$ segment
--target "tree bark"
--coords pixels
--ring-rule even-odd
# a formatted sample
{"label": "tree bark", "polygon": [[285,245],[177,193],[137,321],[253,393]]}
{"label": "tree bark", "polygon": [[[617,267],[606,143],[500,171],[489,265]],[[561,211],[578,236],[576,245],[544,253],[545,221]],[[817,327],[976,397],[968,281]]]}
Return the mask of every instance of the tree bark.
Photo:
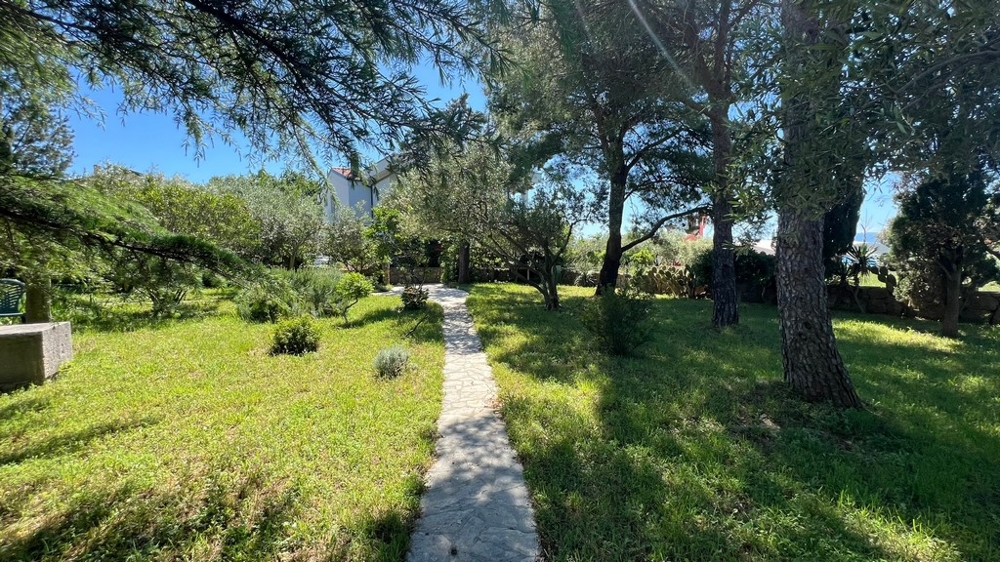
{"label": "tree bark", "polygon": [[[823,208],[828,195],[824,190],[830,188],[827,180],[836,159],[816,152],[822,150],[815,117],[824,109],[822,96],[837,92],[835,83],[826,88],[824,84],[783,94],[784,159],[781,176],[775,189],[778,214],[776,277],[784,377],[798,395],[811,402],[831,402],[838,407],[857,408],[862,407],[838,350],[827,305],[828,298],[822,254],[824,213],[832,204]],[[805,50],[823,34],[808,2],[782,0],[782,19],[790,45],[786,49],[786,65],[794,73],[806,63]]]}
{"label": "tree bark", "polygon": [[611,167],[614,171],[611,175],[609,196],[608,239],[596,290],[597,295],[603,294],[604,289],[608,287],[614,288],[617,283],[622,253],[622,238],[621,231],[626,193],[626,184],[628,172],[624,164],[624,156],[622,150],[618,150],[615,162]]}
{"label": "tree bark", "polygon": [[731,205],[724,193],[718,193],[713,199],[713,267],[712,278],[713,324],[716,328],[734,325],[739,323],[738,302],[735,274],[735,253],[733,249],[732,229],[733,225],[730,217],[732,210]]}
{"label": "tree bark", "polygon": [[561,305],[559,298],[556,278],[554,268],[550,268],[547,278],[543,282],[547,285],[546,304],[546,309],[552,311],[560,309]]}
{"label": "tree bark", "polygon": [[717,328],[739,324],[739,320],[733,240],[732,206],[729,199],[728,169],[732,148],[732,142],[728,128],[728,116],[718,111],[728,111],[728,107],[724,106],[710,113],[710,123],[712,128],[715,189],[713,196],[713,273],[712,277],[713,325]]}
{"label": "tree bark", "polygon": [[460,244],[458,253],[457,276],[457,282],[460,284],[465,284],[470,282],[470,244],[466,241],[462,241]]}
{"label": "tree bark", "polygon": [[862,404],[854,389],[847,370],[837,348],[831,320],[827,306],[827,294],[822,257],[823,231],[822,215],[813,219],[807,212],[792,208],[780,210],[777,243],[777,289],[784,375],[794,391],[809,402],[831,402],[838,407],[861,408]]}
{"label": "tree bark", "polygon": [[[732,98],[730,69],[726,54],[729,48],[729,39],[733,24],[730,20],[731,2],[726,0],[721,3],[716,22],[716,37],[707,62],[700,55],[696,58],[695,72],[704,86],[710,100],[707,115],[712,134],[713,179],[714,191],[712,195],[713,213],[713,273],[711,283],[713,306],[713,325],[717,328],[739,324],[735,275],[735,254],[733,250],[732,224],[732,207],[730,200],[729,166],[732,156],[732,140],[729,124],[729,110]],[[696,34],[697,24],[692,23],[689,41],[697,46],[703,39]]]}
{"label": "tree bark", "polygon": [[950,338],[959,338],[959,320],[961,308],[961,282],[962,276],[960,267],[954,267],[952,271],[948,271],[943,274],[943,279],[945,286],[945,296],[944,309],[941,326],[941,335]]}
{"label": "tree bark", "polygon": [[30,280],[26,283],[25,320],[28,323],[46,323],[51,321],[51,289],[52,291],[51,279],[46,278],[38,280]]}

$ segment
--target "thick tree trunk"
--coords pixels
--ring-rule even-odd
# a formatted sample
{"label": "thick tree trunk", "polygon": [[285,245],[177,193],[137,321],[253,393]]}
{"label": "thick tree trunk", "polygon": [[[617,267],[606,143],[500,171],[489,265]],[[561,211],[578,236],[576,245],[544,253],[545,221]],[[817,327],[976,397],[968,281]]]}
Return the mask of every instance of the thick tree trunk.
{"label": "thick tree trunk", "polygon": [[777,288],[782,351],[785,380],[790,383],[794,392],[811,402],[831,402],[840,407],[861,408],[862,404],[854,389],[837,347],[827,304],[827,295],[822,258],[823,217],[813,218],[804,211],[792,208],[779,211],[779,222],[777,240]]}
{"label": "thick tree trunk", "polygon": [[25,320],[28,323],[46,323],[51,321],[51,293],[52,287],[50,279],[47,278],[39,280],[29,280],[27,283],[25,297],[26,295],[25,308],[26,313]]}
{"label": "thick tree trunk", "polygon": [[713,196],[713,273],[711,283],[713,306],[713,325],[717,328],[739,324],[739,320],[733,240],[732,206],[729,199],[728,169],[732,150],[732,142],[728,127],[727,105],[723,104],[709,114],[713,137],[713,157],[715,192]]}
{"label": "thick tree trunk", "polygon": [[942,317],[941,330],[941,335],[945,337],[954,338],[959,338],[959,320],[961,308],[961,277],[960,268],[955,267],[956,271],[951,271],[947,272],[943,275],[945,286],[945,293],[944,312]]}
{"label": "thick tree trunk", "polygon": [[457,275],[457,282],[461,284],[465,284],[470,282],[470,244],[465,241],[460,243],[458,254]]}
{"label": "thick tree trunk", "polygon": [[618,275],[621,262],[622,235],[621,237],[620,227],[617,231],[609,231],[609,235],[602,267],[600,271],[596,292],[597,296],[603,294],[605,288],[614,288],[617,283]]}
{"label": "thick tree trunk", "polygon": [[[775,188],[778,216],[776,279],[784,375],[794,391],[809,402],[831,402],[839,407],[862,408],[861,402],[854,389],[847,370],[838,351],[827,304],[828,297],[822,256],[823,226],[824,201],[836,199],[828,193],[830,170],[826,167],[835,165],[836,159],[825,153],[816,124],[816,116],[825,109],[826,97],[838,91],[839,79],[830,82],[783,92],[784,159],[781,176]],[[823,35],[809,0],[782,0],[782,19],[789,42],[785,55],[788,70],[794,74],[809,65],[806,49]]]}
{"label": "thick tree trunk", "polygon": [[723,193],[714,196],[713,207],[713,273],[712,277],[713,325],[718,328],[739,324],[735,267],[735,253],[733,249],[732,224],[730,216],[732,210],[731,205]]}
{"label": "thick tree trunk", "polygon": [[620,155],[618,161],[622,163],[614,167],[615,171],[611,176],[609,199],[608,236],[604,258],[596,290],[597,295],[601,295],[606,287],[614,288],[617,283],[622,254],[622,241],[621,228],[623,217],[626,192],[625,190],[628,172],[624,165],[624,157]]}

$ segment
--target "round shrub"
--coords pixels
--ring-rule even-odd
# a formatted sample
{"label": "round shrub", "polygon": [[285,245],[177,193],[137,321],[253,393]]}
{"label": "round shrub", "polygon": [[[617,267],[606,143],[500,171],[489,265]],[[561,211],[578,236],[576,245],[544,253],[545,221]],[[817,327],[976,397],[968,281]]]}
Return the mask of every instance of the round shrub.
{"label": "round shrub", "polygon": [[409,365],[410,353],[406,348],[397,345],[381,349],[377,354],[374,360],[374,365],[375,371],[379,377],[386,378],[394,378],[402,375],[405,370]]}
{"label": "round shrub", "polygon": [[360,273],[352,272],[343,275],[336,286],[336,292],[340,299],[357,301],[370,295],[374,289],[372,282],[366,277]]}
{"label": "round shrub", "polygon": [[308,352],[314,352],[318,350],[319,338],[318,331],[309,317],[304,316],[299,318],[285,321],[278,325],[275,330],[271,350],[271,354],[282,354],[301,355]]}
{"label": "round shrub", "polygon": [[586,303],[580,313],[580,321],[595,338],[599,347],[609,355],[624,356],[633,354],[638,348],[652,339],[652,296],[630,285],[612,290],[607,290],[600,296],[595,297]]}
{"label": "round shrub", "polygon": [[373,292],[373,286],[370,280],[361,274],[352,272],[343,275],[335,287],[334,298],[330,303],[331,309],[343,317],[345,325],[349,324],[349,320],[348,315],[349,309],[359,302],[359,300],[368,296]]}

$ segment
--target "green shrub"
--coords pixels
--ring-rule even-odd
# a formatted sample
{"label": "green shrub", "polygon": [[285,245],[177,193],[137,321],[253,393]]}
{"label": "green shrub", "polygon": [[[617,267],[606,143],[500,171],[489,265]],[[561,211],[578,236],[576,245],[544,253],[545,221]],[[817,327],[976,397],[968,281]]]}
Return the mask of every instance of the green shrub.
{"label": "green shrub", "polygon": [[404,310],[417,310],[425,308],[429,293],[425,290],[417,286],[405,286],[401,296]]}
{"label": "green shrub", "polygon": [[319,317],[330,316],[339,312],[336,303],[339,299],[338,288],[344,277],[338,269],[330,267],[304,267],[292,272],[288,272],[283,275],[294,292],[312,314]]}
{"label": "green shrub", "polygon": [[305,353],[317,351],[319,342],[319,334],[311,319],[307,315],[298,318],[285,321],[278,325],[275,330],[271,350],[271,354],[282,354],[301,355]]}
{"label": "green shrub", "polygon": [[580,312],[580,319],[586,329],[594,335],[600,348],[610,355],[621,356],[631,355],[636,349],[650,340],[652,336],[652,296],[631,286],[625,286],[613,291],[609,290],[587,302]]}
{"label": "green shrub", "polygon": [[348,314],[349,309],[355,305],[361,299],[370,295],[374,289],[370,280],[361,274],[352,272],[343,275],[335,288],[335,299],[333,303],[333,309],[339,314],[343,316],[345,324],[349,323]]}
{"label": "green shrub", "polygon": [[374,360],[374,365],[375,371],[379,377],[386,378],[394,378],[400,376],[409,365],[410,353],[406,348],[397,345],[381,349],[377,354]]}
{"label": "green shrub", "polygon": [[267,322],[274,323],[281,319],[292,315],[299,307],[296,297],[287,286],[282,283],[254,284],[241,291],[234,300],[239,317],[245,321],[259,323]]}

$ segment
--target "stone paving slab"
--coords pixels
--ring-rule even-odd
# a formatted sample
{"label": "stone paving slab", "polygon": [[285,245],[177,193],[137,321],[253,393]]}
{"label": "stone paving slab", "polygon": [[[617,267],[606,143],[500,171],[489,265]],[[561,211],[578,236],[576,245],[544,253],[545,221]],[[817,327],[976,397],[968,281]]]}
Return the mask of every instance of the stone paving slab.
{"label": "stone paving slab", "polygon": [[497,396],[496,385],[471,318],[465,306],[466,292],[438,285],[426,286],[432,299],[444,308],[445,367],[444,394],[441,414],[439,418],[435,462],[425,477],[427,487],[421,499],[421,516],[413,533],[407,562],[455,561],[535,562],[540,552],[533,511],[522,468],[511,446],[503,423],[492,408]]}

